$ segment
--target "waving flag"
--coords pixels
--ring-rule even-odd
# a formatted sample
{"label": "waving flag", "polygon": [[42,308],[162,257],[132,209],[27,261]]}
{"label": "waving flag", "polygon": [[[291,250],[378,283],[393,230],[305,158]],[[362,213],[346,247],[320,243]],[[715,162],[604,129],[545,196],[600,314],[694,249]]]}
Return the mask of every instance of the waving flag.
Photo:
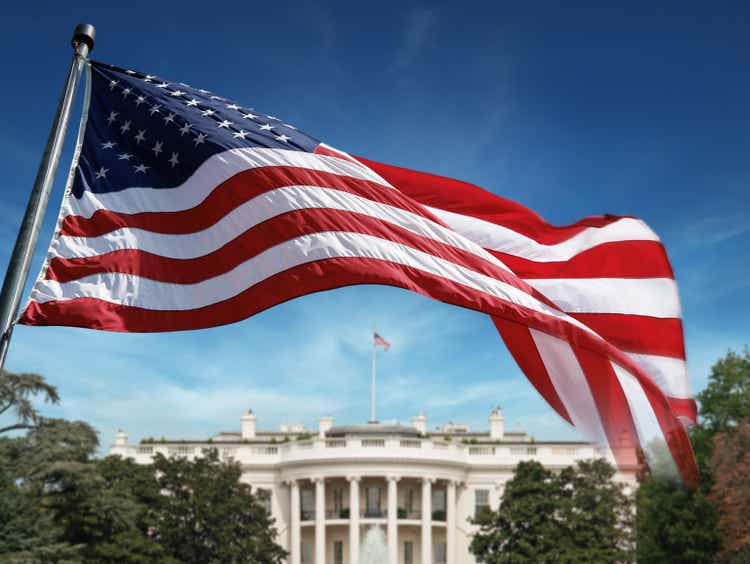
{"label": "waving flag", "polygon": [[68,325],[115,331],[165,331],[204,328],[234,322],[297,296],[348,285],[372,283],[399,287],[490,315],[520,366],[551,406],[590,438],[610,447],[620,467],[633,467],[642,452],[648,459],[663,451],[685,481],[695,483],[698,475],[686,432],[678,417],[694,422],[695,414],[685,369],[677,290],[662,246],[645,224],[633,218],[597,217],[563,228],[552,227],[527,209],[465,183],[372,162],[329,147],[278,118],[232,102],[207,91],[99,63],[91,63],[83,131],[53,241],[20,323],[32,325]]}
{"label": "waving flag", "polygon": [[373,347],[382,346],[386,352],[390,349],[391,345],[389,342],[382,338],[376,331],[373,335]]}

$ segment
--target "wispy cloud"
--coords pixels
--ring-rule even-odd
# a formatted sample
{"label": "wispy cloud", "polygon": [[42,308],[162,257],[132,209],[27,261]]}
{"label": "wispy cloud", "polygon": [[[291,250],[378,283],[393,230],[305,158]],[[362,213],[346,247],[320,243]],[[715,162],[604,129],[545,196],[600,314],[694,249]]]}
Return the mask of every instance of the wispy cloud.
{"label": "wispy cloud", "polygon": [[391,70],[398,71],[403,70],[413,63],[429,45],[438,27],[438,12],[433,8],[417,7],[410,10],[406,15],[403,25],[401,43],[398,49]]}

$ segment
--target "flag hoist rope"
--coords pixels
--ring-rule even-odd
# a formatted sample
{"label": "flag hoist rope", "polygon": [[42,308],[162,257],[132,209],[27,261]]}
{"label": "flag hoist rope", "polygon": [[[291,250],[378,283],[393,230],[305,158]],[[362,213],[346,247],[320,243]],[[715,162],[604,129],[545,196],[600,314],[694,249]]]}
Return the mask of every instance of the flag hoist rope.
{"label": "flag hoist rope", "polygon": [[4,365],[15,321],[50,193],[63,144],[68,123],[80,76],[87,61],[87,56],[94,46],[95,30],[91,24],[78,24],[75,29],[72,38],[73,56],[47,142],[8,266],[0,295],[0,372]]}

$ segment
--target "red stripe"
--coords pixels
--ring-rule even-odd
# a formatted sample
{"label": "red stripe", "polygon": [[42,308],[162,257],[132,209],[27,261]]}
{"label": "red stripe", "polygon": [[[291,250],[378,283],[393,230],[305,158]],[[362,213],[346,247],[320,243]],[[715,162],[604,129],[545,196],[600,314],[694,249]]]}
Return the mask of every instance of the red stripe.
{"label": "red stripe", "polygon": [[426,218],[442,225],[444,224],[421,206],[397,191],[375,182],[297,167],[283,166],[274,166],[251,169],[239,173],[219,185],[198,205],[190,209],[171,212],[147,212],[132,214],[114,212],[106,209],[98,210],[89,218],[71,215],[64,218],[61,227],[61,235],[95,237],[123,227],[138,228],[158,233],[175,234],[193,233],[210,227],[240,205],[264,193],[277,188],[294,185],[308,185],[337,190],[359,196],[372,201],[393,206]]}
{"label": "red stripe", "polygon": [[674,417],[669,406],[669,402],[655,385],[649,386],[643,385],[643,389],[652,407],[683,481],[690,486],[695,486],[700,483],[700,478],[691,444],[683,424]]}
{"label": "red stripe", "polygon": [[192,284],[215,277],[231,270],[241,263],[278,244],[302,235],[332,231],[343,231],[371,235],[408,246],[463,266],[508,284],[532,295],[539,295],[537,291],[510,273],[471,253],[433,240],[371,216],[347,211],[324,208],[299,210],[274,217],[248,230],[213,253],[191,259],[178,259],[165,257],[135,249],[121,250],[90,257],[80,257],[69,259],[53,258],[46,274],[47,279],[66,282],[102,272],[115,272],[135,275],[158,281],[185,284]]}
{"label": "red stripe", "polygon": [[639,464],[638,448],[640,448],[638,437],[627,400],[608,358],[579,347],[573,347],[574,352],[585,376],[611,449],[620,468],[636,468]]}
{"label": "red stripe", "polygon": [[417,201],[421,204],[488,221],[512,229],[529,237],[542,244],[554,244],[562,242],[590,227],[604,227],[624,217],[609,215],[589,217],[567,226],[553,226],[531,210],[517,203],[500,197],[472,184],[453,179],[376,162],[360,157],[355,157],[395,187]]}
{"label": "red stripe", "polygon": [[621,241],[605,243],[584,251],[565,261],[539,262],[506,253],[488,250],[522,278],[671,278],[675,278],[662,243],[655,241]]}
{"label": "red stripe", "polygon": [[328,146],[320,144],[312,151],[317,154],[334,157],[352,162],[362,166],[362,163],[343,152]]}
{"label": "red stripe", "polygon": [[605,314],[588,313],[570,315],[594,330],[616,347],[624,351],[643,354],[650,354],[685,359],[685,354],[682,325],[681,319],[671,318],[660,318],[623,314]]}
{"label": "red stripe", "polygon": [[493,322],[519,367],[532,384],[552,408],[564,419],[573,426],[573,423],[552,382],[529,330],[526,326],[496,317],[492,317]]}
{"label": "red stripe", "polygon": [[694,399],[690,398],[687,399],[683,398],[675,398],[667,396],[667,400],[674,415],[690,425],[693,425],[697,423],[697,405]]}

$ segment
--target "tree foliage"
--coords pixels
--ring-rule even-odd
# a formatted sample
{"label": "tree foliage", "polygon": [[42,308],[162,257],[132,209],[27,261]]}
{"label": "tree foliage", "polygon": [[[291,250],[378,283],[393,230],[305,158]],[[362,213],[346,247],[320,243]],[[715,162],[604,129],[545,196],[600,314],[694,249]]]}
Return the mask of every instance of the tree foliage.
{"label": "tree foliage", "polygon": [[12,413],[17,422],[0,428],[0,433],[16,430],[28,429],[37,425],[40,419],[38,411],[31,400],[35,397],[40,395],[45,402],[55,404],[59,402],[59,396],[56,388],[48,383],[42,376],[30,373],[14,374],[3,370],[0,374],[0,415]]}
{"label": "tree foliage", "polygon": [[43,418],[30,402],[34,395],[42,394],[49,401],[58,402],[57,391],[39,376],[4,374],[0,383],[0,399],[4,410],[15,413],[26,435],[0,438],[0,561],[16,563],[45,562],[167,564],[183,562],[277,564],[287,555],[275,542],[274,523],[247,485],[240,482],[240,466],[221,463],[213,451],[192,461],[159,457],[154,466],[146,466],[115,456],[97,459],[95,453],[99,443],[96,432],[85,422]]}
{"label": "tree foliage", "polygon": [[750,562],[750,527],[747,522],[750,517],[750,436],[750,419],[741,422],[732,432],[719,433],[715,438],[711,463],[714,480],[709,497],[719,510],[718,526],[724,536],[725,542],[721,556],[724,561],[742,563]]}
{"label": "tree foliage", "polygon": [[631,558],[631,503],[622,486],[612,480],[616,470],[604,460],[581,461],[574,467],[568,467],[557,475],[535,461],[520,462],[516,468],[512,479],[507,482],[501,503],[497,511],[486,511],[474,521],[481,528],[472,540],[470,549],[479,561],[490,564],[536,562],[628,562]]}
{"label": "tree foliage", "polygon": [[169,459],[159,454],[155,456],[153,467],[157,474],[157,483],[162,494],[154,508],[155,521],[160,542],[168,552],[183,562],[200,563],[228,563],[251,562],[255,564],[277,564],[283,562],[286,552],[275,544],[276,531],[272,520],[251,490],[251,486],[240,481],[241,469],[238,463],[220,463],[215,449],[208,449],[203,456],[193,461],[182,459]]}

